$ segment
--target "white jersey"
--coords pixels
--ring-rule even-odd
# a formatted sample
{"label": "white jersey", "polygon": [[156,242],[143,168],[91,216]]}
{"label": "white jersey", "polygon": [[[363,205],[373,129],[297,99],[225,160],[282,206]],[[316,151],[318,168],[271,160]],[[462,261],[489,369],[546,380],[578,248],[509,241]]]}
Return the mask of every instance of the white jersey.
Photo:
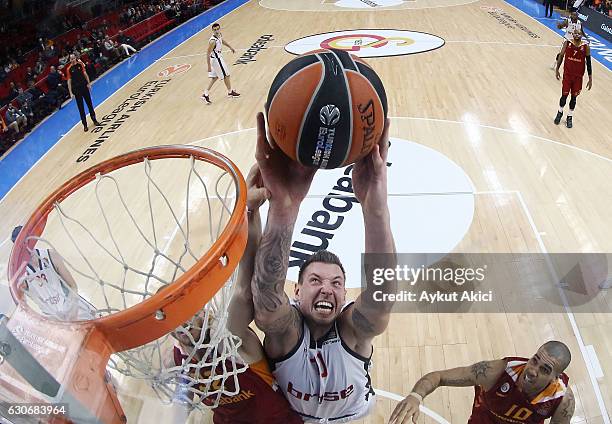
{"label": "white jersey", "polygon": [[573,33],[577,31],[582,33],[582,24],[579,18],[576,22],[572,22],[568,17],[567,21],[568,23],[566,28],[565,29],[565,39],[569,40],[570,42],[573,38]]}
{"label": "white jersey", "polygon": [[27,274],[25,291],[28,296],[40,309],[43,314],[57,318],[61,320],[90,319],[95,318],[95,308],[76,293],[61,277],[54,265],[48,249],[35,249],[30,262],[27,266]]}
{"label": "white jersey", "polygon": [[214,41],[215,45],[210,55],[211,60],[212,59],[216,58],[220,58],[222,53],[222,38],[223,37],[219,36],[212,35],[209,40],[209,44]]}
{"label": "white jersey", "polygon": [[219,36],[218,38],[213,35],[210,39],[210,42],[215,41],[215,46],[211,53],[210,58],[211,71],[209,73],[209,78],[218,78],[223,81],[226,77],[230,76],[230,72],[228,67],[225,62],[221,54],[222,44],[222,38]]}
{"label": "white jersey", "polygon": [[371,358],[365,358],[354,352],[342,341],[336,323],[325,336],[318,340],[313,340],[308,327],[302,318],[302,334],[296,346],[284,357],[271,361],[272,371],[282,392],[292,407],[306,423],[342,423],[352,421],[368,415],[375,404],[375,394],[370,380]]}

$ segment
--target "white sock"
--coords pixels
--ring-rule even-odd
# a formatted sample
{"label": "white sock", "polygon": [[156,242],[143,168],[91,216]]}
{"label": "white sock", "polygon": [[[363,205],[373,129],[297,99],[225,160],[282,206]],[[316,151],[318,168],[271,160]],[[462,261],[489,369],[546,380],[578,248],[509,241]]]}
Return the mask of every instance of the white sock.
{"label": "white sock", "polygon": [[573,109],[569,109],[568,115],[566,116],[571,117],[572,117],[574,109],[573,111]]}
{"label": "white sock", "polygon": [[559,111],[558,109],[559,113],[563,113],[563,107],[559,107]]}
{"label": "white sock", "polygon": [[207,90],[205,90],[204,93],[205,96],[208,96],[209,95],[209,91]]}

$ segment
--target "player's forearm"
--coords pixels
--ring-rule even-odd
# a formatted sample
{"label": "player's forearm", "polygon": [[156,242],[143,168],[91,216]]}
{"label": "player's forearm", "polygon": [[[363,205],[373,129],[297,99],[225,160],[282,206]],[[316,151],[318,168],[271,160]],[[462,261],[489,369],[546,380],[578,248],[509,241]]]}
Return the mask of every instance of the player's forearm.
{"label": "player's forearm", "polygon": [[[365,241],[365,254],[376,254],[366,257],[365,266],[365,274],[368,278],[367,282],[367,292],[381,291],[388,294],[397,293],[397,281],[393,280],[386,281],[381,285],[375,285],[369,278],[374,272],[373,268],[395,269],[397,265],[396,251],[390,223],[390,216],[387,204],[374,211],[364,211]],[[393,302],[385,302],[389,309],[393,306]],[[366,295],[366,299],[370,299],[373,297]]]}
{"label": "player's forearm", "polygon": [[254,272],[251,284],[255,309],[255,318],[258,325],[264,332],[268,331],[272,332],[283,330],[279,327],[287,323],[283,319],[289,315],[291,308],[284,290],[284,286],[287,272],[291,239],[297,215],[297,210],[280,208],[275,202],[271,201],[266,225],[255,260]]}
{"label": "player's forearm", "polygon": [[365,231],[365,253],[395,253],[395,248],[390,223],[390,214],[387,204],[374,208],[363,208],[363,216]]}
{"label": "player's forearm", "polygon": [[243,255],[240,261],[237,282],[237,289],[244,292],[245,296],[252,300],[251,285],[251,281],[254,271],[255,259],[262,235],[261,218],[258,210],[249,211],[248,224],[248,238],[246,247]]}
{"label": "player's forearm", "polygon": [[417,381],[412,390],[412,392],[416,393],[424,398],[437,389],[440,385],[440,372],[433,372],[428,374],[427,374]]}

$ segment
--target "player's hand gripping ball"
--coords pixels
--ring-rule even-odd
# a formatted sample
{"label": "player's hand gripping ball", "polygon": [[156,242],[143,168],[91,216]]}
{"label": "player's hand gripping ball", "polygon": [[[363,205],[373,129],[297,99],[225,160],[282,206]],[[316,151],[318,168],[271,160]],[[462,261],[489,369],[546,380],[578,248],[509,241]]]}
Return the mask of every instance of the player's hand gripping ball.
{"label": "player's hand gripping ball", "polygon": [[316,50],[297,57],[282,68],[275,78],[270,88],[266,105],[266,112],[269,135],[274,143],[290,158],[306,166],[328,169],[346,166],[366,156],[380,139],[387,114],[387,99],[383,85],[379,77],[369,65],[359,58],[341,50]]}

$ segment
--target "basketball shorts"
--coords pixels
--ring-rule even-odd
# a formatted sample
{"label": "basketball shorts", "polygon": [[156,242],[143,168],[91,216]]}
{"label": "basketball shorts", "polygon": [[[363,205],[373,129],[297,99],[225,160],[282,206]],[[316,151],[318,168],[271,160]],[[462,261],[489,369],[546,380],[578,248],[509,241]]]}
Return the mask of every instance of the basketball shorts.
{"label": "basketball shorts", "polygon": [[568,75],[564,74],[562,82],[562,95],[566,96],[570,93],[574,97],[579,95],[582,89],[583,77],[582,75]]}
{"label": "basketball shorts", "polygon": [[217,78],[221,80],[225,80],[225,77],[230,76],[229,68],[226,64],[222,56],[218,55],[218,56],[213,55],[210,59],[211,67],[211,72],[207,75],[211,78]]}

